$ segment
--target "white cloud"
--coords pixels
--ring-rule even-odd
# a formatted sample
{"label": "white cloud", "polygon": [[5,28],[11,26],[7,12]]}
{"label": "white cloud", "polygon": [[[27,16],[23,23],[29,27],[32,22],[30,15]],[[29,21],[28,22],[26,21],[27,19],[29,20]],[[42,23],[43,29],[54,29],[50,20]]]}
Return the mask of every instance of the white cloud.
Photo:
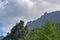
{"label": "white cloud", "polygon": [[0,9],[3,9],[8,2],[8,0],[4,0],[6,1],[0,1]]}

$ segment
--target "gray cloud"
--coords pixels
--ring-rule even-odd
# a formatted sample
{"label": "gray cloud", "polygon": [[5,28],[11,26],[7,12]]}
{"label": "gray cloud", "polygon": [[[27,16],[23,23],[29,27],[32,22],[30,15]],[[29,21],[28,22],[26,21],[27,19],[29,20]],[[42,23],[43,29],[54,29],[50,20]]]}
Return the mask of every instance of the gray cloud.
{"label": "gray cloud", "polygon": [[39,2],[46,1],[50,3],[56,4],[60,4],[60,0],[31,0],[34,2]]}
{"label": "gray cloud", "polygon": [[54,4],[60,4],[60,0],[45,0],[47,1]]}

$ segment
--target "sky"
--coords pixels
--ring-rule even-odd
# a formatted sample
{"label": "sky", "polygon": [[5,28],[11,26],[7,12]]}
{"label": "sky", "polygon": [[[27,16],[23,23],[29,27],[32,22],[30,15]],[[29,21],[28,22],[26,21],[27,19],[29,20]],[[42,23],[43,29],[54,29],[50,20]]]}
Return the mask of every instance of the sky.
{"label": "sky", "polygon": [[60,9],[60,0],[0,0],[0,36],[6,36],[7,33],[10,32],[10,31],[14,25],[20,21],[20,20],[24,20],[25,21],[25,25],[28,21],[32,21],[37,19],[38,18],[39,18],[46,12],[59,11]]}

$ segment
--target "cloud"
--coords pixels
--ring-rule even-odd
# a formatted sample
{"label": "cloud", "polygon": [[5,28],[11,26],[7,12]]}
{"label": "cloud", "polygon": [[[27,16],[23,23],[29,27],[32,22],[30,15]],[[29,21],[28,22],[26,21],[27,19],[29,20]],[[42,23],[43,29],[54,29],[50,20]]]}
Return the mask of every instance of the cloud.
{"label": "cloud", "polygon": [[[24,20],[26,25],[27,21],[34,20],[42,16],[44,13],[44,12],[48,11],[47,12],[57,11],[55,10],[60,10],[60,5],[59,1],[56,1],[56,2],[53,0],[54,1],[50,0],[7,0],[3,1],[0,1],[0,20],[4,25],[2,28],[3,32],[8,33],[6,32],[10,32],[11,28],[18,22],[22,19],[23,20]],[[57,5],[57,3],[58,3],[58,4]],[[5,33],[5,35],[6,35],[6,34]]]}
{"label": "cloud", "polygon": [[0,0],[0,9],[3,9],[8,2],[7,0]]}
{"label": "cloud", "polygon": [[46,1],[51,3],[54,4],[60,4],[60,0],[46,0]]}

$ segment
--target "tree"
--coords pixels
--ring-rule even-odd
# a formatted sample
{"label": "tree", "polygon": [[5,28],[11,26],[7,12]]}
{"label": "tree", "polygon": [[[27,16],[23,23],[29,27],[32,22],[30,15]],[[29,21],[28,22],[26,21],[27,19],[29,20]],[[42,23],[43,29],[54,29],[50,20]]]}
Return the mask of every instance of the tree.
{"label": "tree", "polygon": [[58,31],[56,27],[56,24],[55,24],[49,20],[47,20],[43,26],[44,27],[37,28],[33,28],[35,29],[31,30],[30,34],[26,37],[26,40],[59,40],[58,37]]}
{"label": "tree", "polygon": [[22,19],[19,23],[15,23],[17,24],[11,29],[11,33],[7,35],[4,39],[5,40],[16,40],[23,39],[24,38],[26,34],[26,29],[25,31],[26,27],[24,27],[24,21]]}

